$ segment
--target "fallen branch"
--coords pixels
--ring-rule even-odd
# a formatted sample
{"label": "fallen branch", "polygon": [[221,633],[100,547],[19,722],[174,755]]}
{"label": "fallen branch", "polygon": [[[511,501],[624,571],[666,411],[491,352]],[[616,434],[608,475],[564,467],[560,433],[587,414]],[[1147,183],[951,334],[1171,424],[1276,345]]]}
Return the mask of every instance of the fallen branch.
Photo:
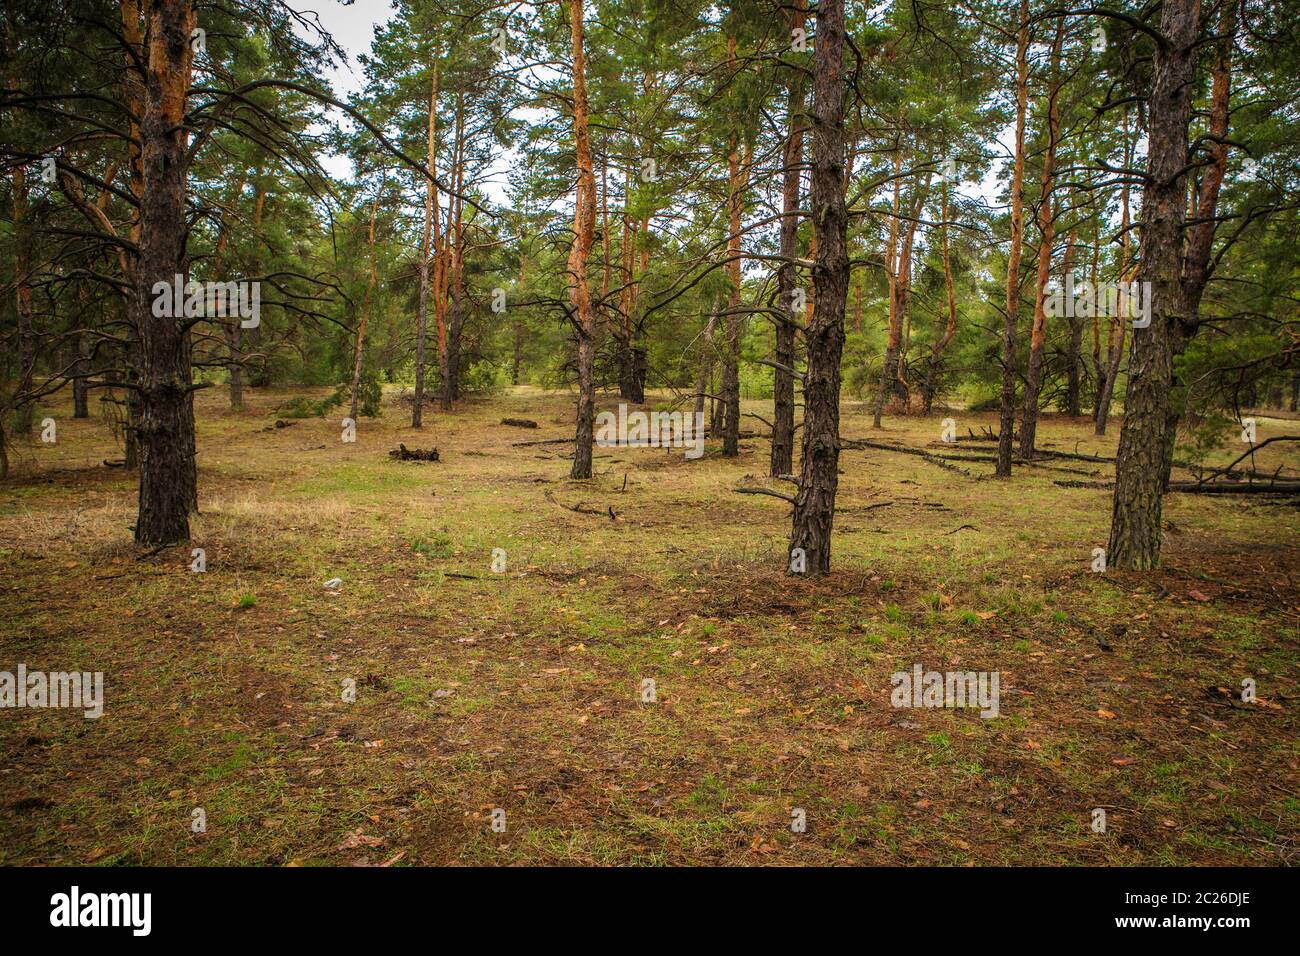
{"label": "fallen branch", "polygon": [[515,442],[511,442],[511,447],[522,447],[546,445],[556,444],[573,443],[577,440],[573,437],[567,438],[560,438],[540,440],[534,440]]}
{"label": "fallen branch", "polygon": [[[1168,487],[1169,492],[1179,493],[1218,495],[1237,495],[1252,494],[1275,495],[1300,495],[1300,482],[1272,482],[1268,484],[1254,484],[1227,482],[1205,483],[1189,481],[1187,482],[1171,482]],[[1055,485],[1071,488],[1114,489],[1114,482],[1106,481],[1076,481],[1056,480]]]}
{"label": "fallen branch", "polygon": [[1245,452],[1224,468],[1212,470],[1207,477],[1202,477],[1199,483],[1204,483],[1210,478],[1231,473],[1234,466],[1246,458],[1252,456],[1259,450],[1274,442],[1281,441],[1300,441],[1300,436],[1276,436],[1257,444],[1252,445],[1250,449]]}
{"label": "fallen branch", "polygon": [[1116,463],[1116,458],[1089,455],[1078,453],[1061,452],[1043,449],[1035,449],[1035,459],[1046,458],[1075,460],[1099,463],[1108,463],[1112,464]]}
{"label": "fallen branch", "polygon": [[955,472],[964,476],[978,480],[983,477],[952,464],[941,457],[921,449],[861,439],[841,439],[842,446],[857,448],[876,449],[896,452],[918,456],[930,463],[949,471]]}
{"label": "fallen branch", "polygon": [[737,487],[732,489],[735,493],[765,495],[778,498],[787,502],[793,505],[796,501],[795,497],[775,490],[757,487]]}
{"label": "fallen branch", "polygon": [[543,493],[547,500],[567,510],[575,513],[607,517],[611,520],[617,520],[617,515],[611,505],[604,511],[588,507],[584,501],[571,506],[564,504],[554,497],[549,490]]}
{"label": "fallen branch", "polygon": [[1300,494],[1300,481],[1288,482],[1252,483],[1217,482],[1213,483],[1189,482],[1170,482],[1169,491],[1187,493],[1219,495],[1250,494],[1266,494],[1287,495]]}

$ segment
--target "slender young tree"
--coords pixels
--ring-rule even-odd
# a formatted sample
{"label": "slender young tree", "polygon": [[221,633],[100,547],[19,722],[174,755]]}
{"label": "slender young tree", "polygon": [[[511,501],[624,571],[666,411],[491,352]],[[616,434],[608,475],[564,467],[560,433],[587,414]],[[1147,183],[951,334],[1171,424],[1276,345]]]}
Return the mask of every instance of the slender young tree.
{"label": "slender young tree", "polygon": [[[804,101],[804,77],[801,71],[790,69],[787,87],[787,134],[782,155],[782,218],[780,228],[780,265],[778,271],[778,306],[774,334],[774,366],[773,385],[774,413],[771,432],[770,473],[773,477],[792,474],[795,424],[795,405],[796,323],[803,318],[796,315],[797,279],[794,260],[798,255],[799,206],[805,132]],[[792,31],[806,27],[806,12],[801,1],[799,6],[788,14]]]}
{"label": "slender young tree", "polygon": [[1044,354],[1046,343],[1046,299],[1050,275],[1055,226],[1053,207],[1055,182],[1054,169],[1060,129],[1059,98],[1063,84],[1060,68],[1060,58],[1065,26],[1063,18],[1059,18],[1050,56],[1050,76],[1046,123],[1047,140],[1044,153],[1037,219],[1040,239],[1038,253],[1034,312],[1024,393],[1019,452],[1021,459],[1033,458],[1039,409],[1039,397],[1042,385]]}
{"label": "slender young tree", "polygon": [[575,455],[570,477],[577,479],[591,479],[594,432],[595,392],[594,371],[597,327],[588,281],[588,261],[594,238],[596,206],[596,187],[589,132],[589,110],[586,86],[586,61],[584,49],[584,21],[583,0],[570,0],[573,77],[573,131],[576,155],[577,178],[572,242],[568,259],[569,294],[571,309],[570,318],[577,336],[578,376],[579,391],[576,410]]}
{"label": "slender young tree", "polygon": [[431,65],[431,75],[427,130],[427,172],[419,272],[419,285],[417,307],[416,356],[412,428],[421,428],[425,380],[425,358],[428,308],[430,293],[430,266],[436,217],[439,207],[437,196],[436,173],[437,166],[436,149],[436,130],[438,91],[438,65],[436,61]]}
{"label": "slender young tree", "polygon": [[998,477],[1010,477],[1011,471],[1015,415],[1015,398],[1017,373],[1016,346],[1020,292],[1020,267],[1023,230],[1023,190],[1025,155],[1025,126],[1028,96],[1028,54],[1030,38],[1028,0],[1021,0],[1019,29],[1017,34],[1016,57],[1016,119],[1011,197],[1010,245],[1008,253],[1002,353],[1002,376],[998,448],[994,474]]}
{"label": "slender young tree", "polygon": [[830,571],[831,541],[839,468],[839,405],[844,326],[850,270],[847,243],[845,92],[843,69],[845,25],[843,0],[821,0],[817,7],[813,81],[811,211],[817,241],[813,316],[806,335],[808,359],[804,388],[805,408],[800,485],[793,510],[791,546],[795,561],[801,551],[808,573],[821,574]]}

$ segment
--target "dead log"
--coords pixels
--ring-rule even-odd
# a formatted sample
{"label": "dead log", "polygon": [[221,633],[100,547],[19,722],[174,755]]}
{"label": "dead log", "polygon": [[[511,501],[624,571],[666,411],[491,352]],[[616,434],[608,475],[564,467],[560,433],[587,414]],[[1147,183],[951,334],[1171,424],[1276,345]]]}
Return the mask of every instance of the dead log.
{"label": "dead log", "polygon": [[1300,494],[1300,481],[1263,483],[1217,482],[1210,483],[1192,482],[1171,482],[1168,489],[1172,492],[1219,495],[1250,494],[1258,494],[1291,495]]}
{"label": "dead log", "polygon": [[[1224,482],[1204,483],[1192,481],[1186,482],[1171,482],[1168,488],[1170,492],[1213,495],[1244,495],[1249,494],[1272,495],[1300,495],[1300,481],[1259,483]],[[1056,480],[1053,484],[1070,488],[1113,489],[1115,482],[1101,481],[1078,481]]]}
{"label": "dead log", "polygon": [[1286,435],[1273,437],[1257,444],[1253,444],[1251,448],[1236,458],[1225,468],[1212,470],[1200,479],[1202,483],[1219,475],[1226,475],[1231,474],[1234,467],[1246,458],[1252,456],[1259,450],[1274,442],[1300,441],[1300,436],[1293,436]]}
{"label": "dead log", "polygon": [[435,462],[440,460],[438,452],[436,448],[425,450],[416,449],[412,450],[407,448],[404,444],[399,443],[399,448],[388,453],[390,458],[403,461],[416,461]]}
{"label": "dead log", "polygon": [[557,444],[574,443],[576,438],[570,437],[568,438],[560,438],[540,440],[534,440],[515,442],[511,442],[511,447],[525,447]]}
{"label": "dead log", "polygon": [[861,439],[841,439],[841,446],[846,447],[884,450],[914,455],[922,458],[928,462],[942,468],[977,480],[983,477],[952,464],[941,457],[921,449]]}
{"label": "dead log", "polygon": [[1035,453],[1035,459],[1044,459],[1042,458],[1073,460],[1089,462],[1115,464],[1115,458],[1074,453],[1054,451],[1045,449],[1037,449]]}
{"label": "dead log", "polygon": [[532,420],[512,418],[502,418],[500,424],[510,426],[531,429],[538,429],[538,423]]}

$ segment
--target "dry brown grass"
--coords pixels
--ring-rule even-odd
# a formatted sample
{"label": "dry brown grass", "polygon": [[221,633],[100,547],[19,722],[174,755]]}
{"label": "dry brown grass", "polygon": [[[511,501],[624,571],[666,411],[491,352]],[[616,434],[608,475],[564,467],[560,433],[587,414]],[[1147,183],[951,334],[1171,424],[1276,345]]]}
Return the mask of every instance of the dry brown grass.
{"label": "dry brown grass", "polygon": [[[99,464],[119,454],[103,422],[75,422],[58,406],[59,445],[24,448],[25,472],[0,490],[0,668],[104,670],[106,715],[96,722],[65,711],[0,710],[0,861],[11,863],[859,863],[1293,863],[1300,816],[1297,788],[1297,509],[1281,501],[1170,497],[1164,569],[1148,575],[1087,574],[1091,548],[1106,543],[1108,493],[1054,486],[1052,468],[1020,469],[1011,482],[962,478],[909,455],[846,450],[832,576],[805,581],[782,574],[788,507],[778,500],[732,493],[738,482],[765,482],[767,443],[744,441],[741,458],[684,461],[679,450],[597,449],[595,480],[569,482],[565,445],[512,447],[512,442],[562,436],[572,427],[569,397],[523,388],[489,400],[473,399],[416,434],[395,406],[344,445],[334,418],[267,430],[289,392],[254,393],[244,413],[229,413],[215,389],[199,396],[201,513],[192,528],[210,570],[192,575],[186,548],[141,559],[131,543],[133,476]],[[914,663],[1002,673],[1001,718],[987,722],[968,711],[891,709],[889,675]],[[1112,454],[1117,433],[1096,441],[1087,423],[1047,416],[1039,432],[1054,448]],[[940,416],[887,420],[883,437],[920,447],[938,438]],[[398,442],[441,450],[440,464],[393,463],[386,455]],[[862,403],[845,402],[844,436],[879,438]],[[1267,704],[1247,707],[1215,690],[1254,677]],[[1297,465],[1295,449],[1270,445],[1259,466]],[[1108,833],[1089,831],[1090,808],[1109,807]],[[565,510],[579,501],[616,512],[617,520]],[[808,833],[789,831],[791,808],[807,809]],[[639,682],[657,680],[658,703],[639,703]],[[539,420],[536,432],[498,425],[505,416]],[[490,572],[492,548],[508,551],[507,574]],[[963,432],[993,418],[952,412]],[[492,808],[507,810],[506,833],[490,831]],[[207,833],[190,832],[194,807],[206,809]],[[357,681],[356,703],[341,701],[342,680]],[[1284,422],[1261,421],[1260,439],[1283,432]]]}

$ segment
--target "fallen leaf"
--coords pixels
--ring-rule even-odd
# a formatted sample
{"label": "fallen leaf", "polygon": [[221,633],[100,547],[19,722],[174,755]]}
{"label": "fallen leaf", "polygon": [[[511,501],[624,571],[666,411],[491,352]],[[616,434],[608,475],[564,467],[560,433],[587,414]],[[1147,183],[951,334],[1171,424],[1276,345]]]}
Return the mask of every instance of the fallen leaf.
{"label": "fallen leaf", "polygon": [[384,842],[383,838],[370,836],[363,833],[362,829],[358,829],[349,833],[343,842],[338,847],[339,850],[349,850],[364,846],[379,846]]}

